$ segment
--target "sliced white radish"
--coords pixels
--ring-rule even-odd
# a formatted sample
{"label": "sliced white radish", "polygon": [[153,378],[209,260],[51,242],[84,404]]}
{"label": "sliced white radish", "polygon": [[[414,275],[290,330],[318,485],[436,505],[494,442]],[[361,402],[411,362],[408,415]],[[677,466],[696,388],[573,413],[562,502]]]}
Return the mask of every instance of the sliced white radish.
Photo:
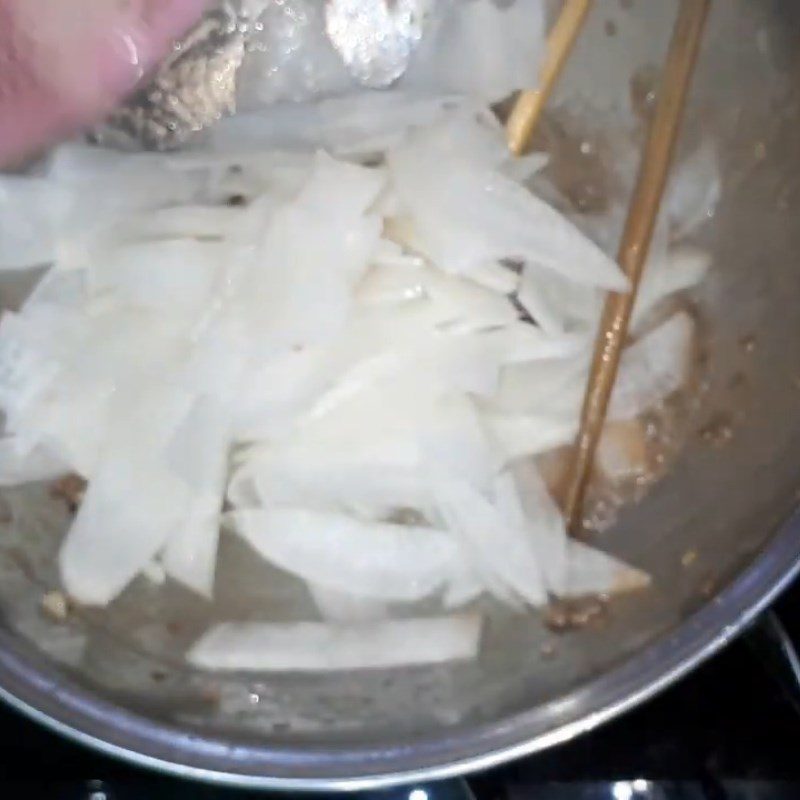
{"label": "sliced white radish", "polygon": [[358,453],[331,451],[326,448],[264,448],[245,458],[232,475],[228,491],[229,501],[238,508],[270,507],[276,505],[320,509],[361,515],[373,519],[389,518],[397,509],[411,508],[424,515],[431,505],[429,492],[418,468],[418,456],[414,450],[407,460],[402,449],[376,443],[372,452],[365,450]]}
{"label": "sliced white radish", "polygon": [[632,419],[660,402],[684,386],[688,378],[691,365],[691,356],[695,325],[690,314],[681,311],[628,347],[623,354],[609,409],[609,417],[614,420]]}
{"label": "sliced white radish", "polygon": [[518,289],[520,281],[519,270],[512,266],[508,266],[499,262],[489,262],[473,267],[470,271],[469,276],[471,280],[493,291],[509,296],[515,293]]}
{"label": "sliced white radish", "polygon": [[612,481],[628,480],[647,473],[649,464],[647,439],[644,425],[637,419],[607,423],[598,444],[595,459],[596,465],[607,479]]}
{"label": "sliced white radish", "polygon": [[250,152],[262,152],[269,149],[304,150],[323,148],[339,156],[377,154],[403,140],[410,128],[429,125],[442,117],[444,109],[458,102],[441,95],[424,95],[394,91],[351,94],[317,103],[289,103],[272,106],[262,112],[242,113],[220,122],[209,131],[211,147],[219,152],[240,154]]}
{"label": "sliced white radish", "polygon": [[592,334],[596,331],[604,301],[603,293],[592,287],[578,284],[535,263],[529,263],[524,268],[518,295],[519,301],[529,314],[545,331],[554,334],[564,331],[585,331]]}
{"label": "sliced white radish", "polygon": [[390,303],[398,303],[418,299],[425,296],[425,284],[422,279],[421,270],[412,268],[408,269],[399,269],[394,265],[387,265],[377,264],[371,268],[359,284],[356,297],[360,303],[372,305],[380,305]]}
{"label": "sliced white radish", "polygon": [[[266,348],[304,347],[325,341],[343,328],[350,306],[352,289],[364,274],[380,239],[382,224],[379,218],[364,213],[381,188],[382,176],[376,171],[338,162],[334,165],[329,157],[320,157],[300,196],[273,216],[258,253],[259,269],[252,271],[244,285],[242,301],[245,305],[252,330],[251,335]],[[327,199],[333,193],[339,196],[339,203],[331,214],[323,211]]]}
{"label": "sliced white radish", "polygon": [[170,240],[181,239],[214,240],[219,241],[230,235],[243,215],[239,209],[231,207],[204,205],[187,205],[163,208],[147,212],[140,212],[124,222],[123,235],[130,240]]}
{"label": "sliced white radish", "polygon": [[52,261],[56,252],[56,240],[70,195],[53,182],[43,178],[4,175],[0,175],[0,270],[27,268],[44,265]]}
{"label": "sliced white radish", "polygon": [[[537,59],[541,0],[437,4],[429,30],[399,86],[382,93],[358,92],[313,105],[278,104],[266,113],[222,122],[210,132],[210,145],[184,153],[121,155],[79,145],[59,147],[37,176],[0,178],[0,270],[52,258],[54,265],[28,299],[0,321],[0,399],[7,438],[0,440],[0,484],[77,471],[90,485],[59,556],[64,587],[79,602],[99,606],[112,601],[138,573],[154,567],[208,598],[212,595],[222,497],[234,506],[228,520],[260,556],[305,582],[324,619],[340,622],[384,618],[398,604],[423,600],[457,608],[487,593],[512,609],[543,605],[548,597],[607,592],[644,583],[640,573],[600,553],[568,545],[563,520],[533,462],[574,437],[605,290],[624,291],[628,285],[611,258],[625,209],[570,220],[522,184],[546,162],[541,153],[515,162],[494,112],[474,99],[498,93],[522,65]],[[675,244],[717,203],[713,180],[688,182],[678,175],[654,242],[598,458],[612,478],[640,460],[641,453],[613,447],[613,433],[687,384],[694,329],[692,318],[682,311],[656,326],[667,297],[696,285],[706,273],[706,255]],[[324,666],[319,647],[305,656],[306,632],[279,627],[293,658]],[[346,661],[364,644],[366,665],[390,657],[360,633],[341,647]],[[454,42],[468,43],[478,59],[476,70],[454,72]],[[253,664],[265,658],[260,626],[235,655]],[[411,89],[435,80],[440,92],[462,87],[469,98],[412,93]],[[512,50],[483,51],[476,45],[502,38]],[[714,174],[708,149],[695,156],[706,176]],[[304,0],[290,1],[317,20],[323,17]],[[266,667],[284,662],[270,649]],[[331,43],[305,30],[322,50]],[[22,204],[9,208],[10,186]]]}
{"label": "sliced white radish", "polygon": [[579,597],[596,594],[607,594],[611,595],[640,590],[648,586],[652,580],[648,574],[606,553],[574,540],[569,540],[567,554],[568,567],[566,585],[561,597]]}
{"label": "sliced white radish", "polygon": [[383,602],[346,593],[311,584],[309,590],[320,614],[324,621],[343,624],[371,622],[386,619],[389,615],[389,606]]}
{"label": "sliced white radish", "polygon": [[[319,211],[325,211],[335,217],[366,213],[381,193],[386,181],[386,171],[379,167],[366,167],[333,158],[321,150],[315,157],[312,172],[297,201],[300,205],[308,205]],[[337,197],[337,203],[330,210],[330,199],[333,194]]]}
{"label": "sliced white radish", "polygon": [[390,154],[389,165],[404,211],[413,221],[415,246],[446,271],[469,274],[470,269],[492,260],[507,259],[529,260],[579,283],[620,291],[626,290],[627,282],[616,264],[553,208],[512,180],[496,172],[475,166],[456,157],[450,157],[421,135]]}
{"label": "sliced white radish", "polygon": [[444,322],[460,322],[472,329],[488,328],[510,324],[518,320],[518,314],[508,298],[481,286],[475,282],[444,274],[438,270],[428,269],[424,276],[424,289],[442,315]]}
{"label": "sliced white radish", "polygon": [[713,217],[721,195],[721,180],[720,169],[716,147],[710,139],[705,139],[700,145],[683,163],[679,164],[672,177],[665,200],[666,212],[673,225],[673,237],[679,240],[689,235],[701,225]]}
{"label": "sliced white radish", "polygon": [[310,622],[280,624],[276,623],[223,623],[209,630],[187,653],[188,662],[204,669],[278,672],[313,672],[370,669],[388,669],[400,667],[437,664],[473,659],[477,656],[481,632],[481,618],[476,615],[406,619],[350,626],[332,625]]}
{"label": "sliced white radish", "polygon": [[550,594],[558,594],[564,590],[567,578],[567,533],[562,513],[552,498],[536,464],[532,460],[517,461],[495,486],[496,502],[501,511],[507,519],[517,519],[529,536],[537,555],[546,589]]}
{"label": "sliced white radish", "polygon": [[420,453],[422,459],[457,477],[477,490],[488,487],[493,476],[499,468],[500,460],[486,432],[474,403],[468,398],[456,396],[442,398],[436,405],[419,433]]}
{"label": "sliced white radish", "polygon": [[363,522],[345,515],[296,509],[230,511],[226,518],[240,534],[263,558],[311,583],[333,590],[383,601],[415,601],[431,595],[441,588],[460,556],[458,545],[447,533],[434,529],[373,522]]}
{"label": "sliced white radish", "polygon": [[114,384],[97,381],[84,381],[60,372],[48,390],[13,418],[13,427],[21,438],[37,443],[50,451],[73,471],[89,479],[94,473],[102,452],[107,432],[110,404],[114,394]]}
{"label": "sliced white radish", "polygon": [[186,514],[187,490],[181,480],[170,471],[159,456],[167,440],[189,410],[190,398],[180,392],[168,391],[153,391],[123,404],[118,422],[108,438],[103,456],[60,551],[59,562],[62,580],[68,593],[79,602],[88,605],[107,605],[153,559]]}
{"label": "sliced white radish", "polygon": [[670,249],[662,258],[648,264],[638,293],[632,321],[632,328],[634,332],[647,318],[650,313],[663,300],[679,292],[690,289],[701,283],[707,274],[711,263],[710,254],[694,247],[682,246]]}
{"label": "sliced white radish", "polygon": [[221,510],[227,469],[227,456],[230,430],[228,414],[219,404],[208,398],[201,398],[196,402],[167,447],[166,459],[174,474],[185,482],[189,495],[187,514],[167,541],[161,560],[166,574],[205,597],[211,597],[213,590]]}
{"label": "sliced white radish", "polygon": [[554,358],[506,365],[502,372],[499,390],[492,400],[492,407],[508,414],[530,414],[536,416],[548,416],[577,419],[587,379],[590,351],[588,345],[582,353],[578,353],[572,358]]}
{"label": "sliced white radish", "polygon": [[513,159],[508,162],[502,167],[502,171],[509,177],[521,183],[527,183],[547,166],[550,160],[549,155],[543,152],[532,152],[527,154]]}
{"label": "sliced white radish", "polygon": [[37,344],[35,331],[31,331],[29,321],[20,315],[7,312],[0,319],[0,403],[13,426],[15,416],[19,414],[51,384],[59,369],[58,362]]}
{"label": "sliced white radish", "polygon": [[[418,270],[425,266],[425,260],[421,257],[405,250],[401,245],[387,236],[386,228],[390,220],[394,215],[395,211],[388,211],[379,208],[375,209],[384,217],[384,235],[379,242],[373,255],[373,262],[375,266],[407,268],[413,270]],[[376,203],[380,205],[380,200]]]}
{"label": "sliced white radish", "polygon": [[[465,568],[451,577],[442,598],[442,604],[445,609],[451,610],[465,605],[475,600],[487,591],[487,583],[476,569],[470,564],[465,564]],[[501,591],[504,602],[516,608],[520,605],[514,598]],[[497,587],[493,585],[492,589],[493,593]]]}
{"label": "sliced white radish", "polygon": [[174,314],[176,308],[188,307],[197,308],[208,302],[213,289],[226,252],[219,244],[186,239],[174,239],[123,245],[98,254],[98,265],[89,270],[90,290],[97,293],[112,292],[123,302],[136,306],[169,308]]}
{"label": "sliced white radish", "polygon": [[483,578],[489,589],[496,582],[533,606],[541,605],[547,600],[540,567],[535,548],[528,533],[517,520],[508,520],[487,498],[463,481],[455,479],[440,471],[431,471],[431,481],[439,512],[449,528],[458,534],[471,553],[475,569]]}
{"label": "sliced white radish", "polygon": [[521,414],[503,414],[495,412],[487,412],[485,419],[487,425],[502,454],[505,461],[511,461],[524,456],[533,456],[556,448],[571,442],[577,433],[579,422],[572,416]]}
{"label": "sliced white radish", "polygon": [[51,480],[69,473],[69,467],[60,459],[45,447],[41,446],[32,450],[22,447],[20,442],[14,437],[0,438],[0,486],[13,486],[25,483]]}

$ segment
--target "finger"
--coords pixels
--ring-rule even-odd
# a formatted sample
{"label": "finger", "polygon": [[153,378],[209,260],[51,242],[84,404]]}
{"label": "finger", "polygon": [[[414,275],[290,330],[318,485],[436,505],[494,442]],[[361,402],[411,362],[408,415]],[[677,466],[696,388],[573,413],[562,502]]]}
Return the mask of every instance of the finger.
{"label": "finger", "polygon": [[22,158],[60,136],[66,135],[101,118],[167,53],[175,38],[183,34],[202,13],[207,0],[80,0],[0,0],[0,166]]}

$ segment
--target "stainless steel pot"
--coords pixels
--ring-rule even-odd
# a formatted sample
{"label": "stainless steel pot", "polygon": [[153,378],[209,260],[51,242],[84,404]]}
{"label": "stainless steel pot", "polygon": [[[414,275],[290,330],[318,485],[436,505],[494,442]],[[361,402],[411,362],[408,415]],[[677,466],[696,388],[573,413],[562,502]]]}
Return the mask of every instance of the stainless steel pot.
{"label": "stainless steel pot", "polygon": [[[758,615],[800,567],[800,516],[795,514],[800,486],[800,8],[794,0],[720,0],[712,13],[685,130],[687,144],[700,128],[718,140],[724,169],[724,201],[704,234],[717,266],[696,301],[707,331],[708,386],[692,415],[693,435],[671,473],[638,505],[628,508],[601,543],[654,574],[654,589],[616,604],[605,628],[563,634],[553,656],[541,646],[552,638],[538,619],[490,620],[488,645],[478,664],[326,677],[283,676],[259,679],[203,674],[183,667],[179,654],[211,618],[246,614],[265,601],[291,610],[300,606],[295,587],[251,561],[229,541],[219,570],[237,578],[211,608],[175,589],[139,582],[105,615],[78,614],[63,622],[41,614],[41,594],[57,585],[53,559],[67,517],[62,505],[42,487],[5,491],[0,497],[0,609],[0,694],[14,706],[61,733],[133,761],[179,774],[234,784],[288,788],[355,788],[454,774],[489,766],[566,741],[645,700],[725,645]],[[631,77],[663,59],[676,0],[599,0],[560,91],[595,130],[612,129],[627,112]],[[1,300],[13,302],[7,285]]]}

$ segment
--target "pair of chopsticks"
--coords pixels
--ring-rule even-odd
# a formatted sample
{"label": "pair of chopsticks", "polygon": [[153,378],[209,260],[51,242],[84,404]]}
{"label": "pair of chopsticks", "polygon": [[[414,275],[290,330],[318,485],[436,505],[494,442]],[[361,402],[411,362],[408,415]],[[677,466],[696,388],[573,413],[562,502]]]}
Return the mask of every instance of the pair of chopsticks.
{"label": "pair of chopsticks", "polygon": [[[680,6],[662,75],[659,93],[618,253],[618,263],[630,281],[629,293],[609,293],[605,303],[580,419],[580,425],[567,478],[564,508],[569,531],[576,536],[582,527],[583,501],[627,336],[630,320],[671,166],[687,96],[699,50],[711,0],[681,0]],[[509,147],[516,156],[524,153],[590,10],[593,0],[565,0],[561,15],[550,33],[538,88],[520,93],[509,118],[506,130]]]}

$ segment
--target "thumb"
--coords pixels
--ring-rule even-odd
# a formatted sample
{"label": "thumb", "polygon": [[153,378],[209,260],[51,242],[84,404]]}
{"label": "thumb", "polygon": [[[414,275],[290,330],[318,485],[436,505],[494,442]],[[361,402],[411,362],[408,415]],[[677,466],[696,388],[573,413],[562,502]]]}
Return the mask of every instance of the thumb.
{"label": "thumb", "polygon": [[165,56],[175,38],[183,34],[201,15],[207,0],[0,0],[0,167],[20,160],[60,136],[68,135],[103,116],[138,83],[141,77]]}

